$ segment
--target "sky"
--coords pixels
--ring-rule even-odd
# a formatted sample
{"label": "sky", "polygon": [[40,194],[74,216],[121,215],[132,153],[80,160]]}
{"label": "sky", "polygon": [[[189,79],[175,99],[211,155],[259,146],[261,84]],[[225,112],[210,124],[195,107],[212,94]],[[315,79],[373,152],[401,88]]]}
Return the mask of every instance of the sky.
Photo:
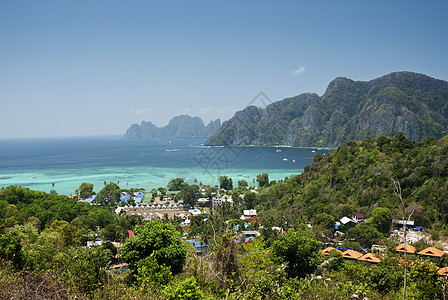
{"label": "sky", "polygon": [[308,92],[323,94],[330,81],[337,77],[366,81],[397,71],[411,71],[448,81],[448,1],[252,1],[148,1],[144,0],[120,1],[0,0],[0,138],[52,137],[67,136],[123,135],[131,124],[149,120],[158,126],[165,126],[172,117],[182,114],[201,117],[205,123],[220,118],[223,122],[248,105],[261,91],[271,102]]}

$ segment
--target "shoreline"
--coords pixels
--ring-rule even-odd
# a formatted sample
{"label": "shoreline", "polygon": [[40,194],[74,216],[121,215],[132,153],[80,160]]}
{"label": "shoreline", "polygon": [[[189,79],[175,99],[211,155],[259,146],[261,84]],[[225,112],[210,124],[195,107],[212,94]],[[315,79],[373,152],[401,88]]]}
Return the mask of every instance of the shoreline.
{"label": "shoreline", "polygon": [[166,187],[169,181],[174,178],[183,178],[190,184],[198,184],[201,182],[205,185],[218,185],[218,176],[227,176],[232,179],[234,187],[238,186],[238,180],[246,180],[251,187],[257,185],[256,180],[256,175],[263,173],[269,173],[269,180],[282,180],[286,177],[302,173],[303,168],[291,169],[247,169],[240,168],[236,169],[213,169],[171,168],[167,167],[163,168],[149,167],[104,167],[97,168],[34,170],[0,173],[0,189],[12,185],[20,186],[36,190],[48,192],[52,189],[52,183],[55,183],[55,190],[61,195],[69,195],[74,194],[76,190],[82,182],[94,183],[94,189],[97,193],[104,187],[104,181],[117,183],[122,189],[135,188],[141,188],[145,190],[149,190],[160,187]]}

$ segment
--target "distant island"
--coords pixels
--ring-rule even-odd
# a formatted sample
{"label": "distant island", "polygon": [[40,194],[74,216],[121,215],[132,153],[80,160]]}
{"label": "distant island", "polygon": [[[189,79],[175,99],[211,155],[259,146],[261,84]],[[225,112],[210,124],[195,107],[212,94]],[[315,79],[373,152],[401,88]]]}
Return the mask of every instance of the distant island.
{"label": "distant island", "polygon": [[370,137],[377,137],[394,132],[403,132],[407,138],[417,141],[425,140],[429,136],[440,138],[447,135],[448,121],[448,82],[435,79],[425,75],[411,72],[395,72],[370,81],[355,81],[342,77],[334,79],[328,86],[325,93],[321,97],[313,93],[307,93],[275,102],[263,108],[250,106],[238,112],[229,120],[224,122],[217,132],[206,141],[205,145],[272,145],[279,144],[295,146],[339,146],[350,140],[360,140]]}
{"label": "distant island", "polygon": [[197,117],[192,117],[188,115],[182,115],[172,118],[166,127],[158,127],[151,122],[142,121],[140,125],[136,124],[131,125],[125,134],[125,138],[136,139],[148,139],[165,138],[169,139],[180,138],[184,138],[201,137],[206,138],[211,136],[216,133],[221,124],[220,119],[211,122],[206,126],[201,118]]}

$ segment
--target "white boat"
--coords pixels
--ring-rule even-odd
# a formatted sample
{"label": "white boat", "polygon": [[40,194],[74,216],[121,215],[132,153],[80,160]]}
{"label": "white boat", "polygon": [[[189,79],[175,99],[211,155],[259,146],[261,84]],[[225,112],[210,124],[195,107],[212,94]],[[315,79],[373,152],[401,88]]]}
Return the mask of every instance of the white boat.
{"label": "white boat", "polygon": [[288,161],[288,159],[287,158],[283,158],[283,161]]}
{"label": "white boat", "polygon": [[277,149],[276,152],[282,152],[282,150],[281,149]]}

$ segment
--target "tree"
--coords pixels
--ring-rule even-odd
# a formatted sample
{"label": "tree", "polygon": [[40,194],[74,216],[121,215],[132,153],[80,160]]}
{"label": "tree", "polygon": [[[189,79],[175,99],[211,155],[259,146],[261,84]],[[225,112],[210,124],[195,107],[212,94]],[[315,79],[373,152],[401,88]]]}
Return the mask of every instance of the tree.
{"label": "tree", "polygon": [[256,180],[258,183],[260,187],[265,187],[269,185],[269,177],[267,173],[260,173],[262,174],[258,174]]}
{"label": "tree", "polygon": [[286,234],[279,237],[273,244],[271,253],[274,260],[280,263],[287,263],[286,270],[288,277],[297,277],[302,278],[316,270],[319,262],[319,255],[320,243],[315,239],[307,237],[301,232],[290,230]]}
{"label": "tree", "polygon": [[384,236],[373,226],[367,223],[361,223],[354,227],[349,229],[347,233],[350,237],[355,237],[361,245],[365,246],[370,248],[373,244],[384,238]]}
{"label": "tree", "polygon": [[218,181],[219,179],[220,187],[221,189],[228,190],[232,190],[233,186],[232,179],[227,176],[219,176]]}
{"label": "tree", "polygon": [[168,293],[168,300],[197,300],[204,299],[204,295],[203,293],[198,286],[198,285],[195,278],[191,277],[187,278],[178,284],[173,290],[173,291]]}
{"label": "tree", "polygon": [[172,224],[165,224],[160,220],[152,220],[145,224],[136,228],[135,231],[135,235],[127,240],[122,249],[121,254],[122,259],[129,263],[131,269],[135,273],[137,273],[137,267],[140,261],[152,255],[159,265],[163,265],[170,267],[172,274],[177,274],[182,271],[186,257],[186,249],[184,245],[180,234]]}
{"label": "tree", "polygon": [[256,204],[257,199],[257,195],[256,194],[252,192],[246,191],[244,194],[244,204],[246,209],[254,209]]}
{"label": "tree", "polygon": [[437,268],[435,265],[425,262],[421,262],[414,265],[411,269],[409,276],[409,281],[416,295],[416,299],[441,299],[442,293],[442,280],[439,276],[437,272]]}
{"label": "tree", "polygon": [[245,180],[239,180],[238,182],[238,186],[244,188],[248,187],[248,182]]}
{"label": "tree", "polygon": [[100,202],[101,203],[112,205],[112,206],[119,202],[120,200],[121,191],[119,186],[115,183],[111,182],[111,183],[105,185],[105,187],[100,191],[96,200]]}
{"label": "tree", "polygon": [[83,199],[85,199],[93,195],[94,194],[93,189],[94,185],[92,183],[88,183],[84,182],[83,183],[82,182],[78,188],[79,192],[79,196]]}
{"label": "tree", "polygon": [[167,185],[168,191],[179,191],[183,188],[188,185],[184,180],[183,178],[175,178],[171,180],[170,180]]}
{"label": "tree", "polygon": [[25,254],[22,247],[19,234],[16,232],[12,232],[4,236],[0,236],[0,260],[11,261],[13,266],[17,270],[21,270],[25,263]]}
{"label": "tree", "polygon": [[378,229],[378,231],[386,235],[390,232],[391,224],[392,224],[391,213],[389,209],[387,208],[378,207],[373,210],[372,215],[368,222]]}
{"label": "tree", "polygon": [[177,199],[182,199],[184,203],[185,204],[189,204],[187,205],[193,206],[195,205],[199,197],[200,193],[199,186],[195,185],[188,185],[182,188],[182,189],[176,196]]}

